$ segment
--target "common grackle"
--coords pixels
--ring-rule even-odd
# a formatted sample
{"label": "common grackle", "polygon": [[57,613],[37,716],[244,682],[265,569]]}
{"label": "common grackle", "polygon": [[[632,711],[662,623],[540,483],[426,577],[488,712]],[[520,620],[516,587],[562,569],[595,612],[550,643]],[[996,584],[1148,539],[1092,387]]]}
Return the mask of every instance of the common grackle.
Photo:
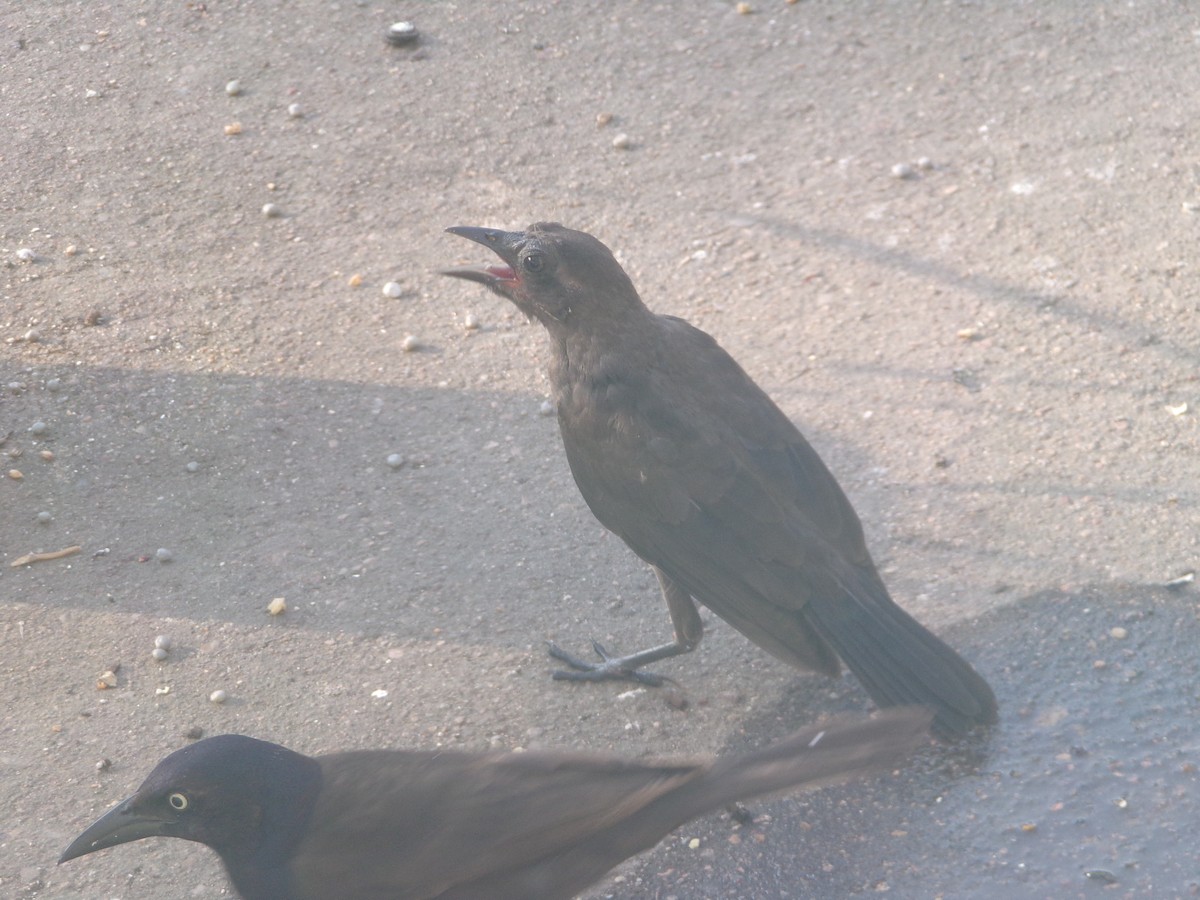
{"label": "common grackle", "polygon": [[174,752],[159,763],[136,792],[89,827],[63,852],[60,863],[101,849],[151,836],[177,837],[206,844],[219,854],[238,893],[247,900],[549,900],[570,898],[626,858],[651,847],[679,824],[733,802],[785,789],[830,782],[895,764],[927,738],[931,715],[926,709],[891,710],[870,721],[805,729],[760,751],[692,764],[647,764],[606,756],[545,752],[476,754],[448,751],[361,751],[309,757],[272,743],[238,735],[215,736]]}
{"label": "common grackle", "polygon": [[793,665],[837,677],[844,660],[879,706],[918,704],[935,710],[934,731],[949,737],[997,720],[996,701],[988,684],[967,662],[892,601],[866,547],[860,521],[838,483],[791,421],[710,336],[678,318],[651,313],[608,248],[593,236],[552,223],[539,223],[522,232],[458,226],[446,230],[493,249],[503,266],[446,269],[445,274],[482,283],[543,324],[551,337],[550,377],[567,458],[578,488],[597,519],[654,568],[671,615],[675,640],[631,655],[612,658],[596,643],[601,663],[587,663],[551,644],[551,653],[575,669],[555,676],[575,679],[628,678],[656,683],[640,667],[695,649],[703,635],[697,600],[769,652]]}

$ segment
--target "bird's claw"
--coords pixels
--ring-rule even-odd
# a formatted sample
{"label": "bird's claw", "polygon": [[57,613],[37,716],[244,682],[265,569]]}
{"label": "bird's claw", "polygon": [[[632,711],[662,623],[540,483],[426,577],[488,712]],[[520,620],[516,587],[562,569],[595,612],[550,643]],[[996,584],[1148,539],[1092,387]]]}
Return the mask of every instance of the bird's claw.
{"label": "bird's claw", "polygon": [[641,670],[626,664],[626,657],[612,657],[598,641],[592,640],[592,646],[602,662],[596,663],[586,661],[565,651],[552,641],[547,642],[549,654],[569,666],[573,671],[556,670],[551,674],[555,680],[588,681],[617,680],[627,680],[654,687],[660,686],[671,679]]}

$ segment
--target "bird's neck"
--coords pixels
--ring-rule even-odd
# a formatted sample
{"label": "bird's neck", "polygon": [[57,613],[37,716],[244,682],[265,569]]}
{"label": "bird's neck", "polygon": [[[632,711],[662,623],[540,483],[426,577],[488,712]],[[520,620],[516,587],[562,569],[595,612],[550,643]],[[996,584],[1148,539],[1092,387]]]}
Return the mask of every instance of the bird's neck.
{"label": "bird's neck", "polygon": [[316,759],[279,747],[265,797],[260,800],[260,815],[254,837],[224,846],[214,846],[239,892],[247,900],[292,900],[298,896],[293,885],[288,864],[306,830],[322,786],[321,768]]}
{"label": "bird's neck", "polygon": [[549,374],[557,393],[571,383],[609,377],[615,372],[637,373],[646,371],[653,365],[658,354],[658,318],[638,301],[619,310],[619,315],[591,316],[586,312],[573,311],[567,320],[547,325],[553,351]]}

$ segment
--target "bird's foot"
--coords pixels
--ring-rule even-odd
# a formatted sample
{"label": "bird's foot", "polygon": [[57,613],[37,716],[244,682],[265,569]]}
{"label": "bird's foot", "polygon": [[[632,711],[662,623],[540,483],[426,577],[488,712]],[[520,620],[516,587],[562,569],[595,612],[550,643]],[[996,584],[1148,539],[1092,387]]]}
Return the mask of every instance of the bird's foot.
{"label": "bird's foot", "polygon": [[593,640],[591,645],[602,661],[595,663],[586,661],[567,652],[553,642],[547,642],[550,655],[570,666],[573,671],[554,671],[551,676],[556,680],[589,681],[614,680],[627,680],[650,686],[660,686],[672,680],[652,673],[640,671],[637,667],[639,654],[626,657],[612,657],[599,642]]}

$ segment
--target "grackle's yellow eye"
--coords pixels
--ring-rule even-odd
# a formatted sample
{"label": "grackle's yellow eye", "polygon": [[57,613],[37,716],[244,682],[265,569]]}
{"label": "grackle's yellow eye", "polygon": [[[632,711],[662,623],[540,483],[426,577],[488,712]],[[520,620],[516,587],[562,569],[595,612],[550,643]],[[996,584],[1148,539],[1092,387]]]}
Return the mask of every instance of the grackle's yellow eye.
{"label": "grackle's yellow eye", "polygon": [[188,807],[189,803],[187,796],[182,793],[176,792],[169,795],[168,801],[172,808],[178,811],[183,811]]}

